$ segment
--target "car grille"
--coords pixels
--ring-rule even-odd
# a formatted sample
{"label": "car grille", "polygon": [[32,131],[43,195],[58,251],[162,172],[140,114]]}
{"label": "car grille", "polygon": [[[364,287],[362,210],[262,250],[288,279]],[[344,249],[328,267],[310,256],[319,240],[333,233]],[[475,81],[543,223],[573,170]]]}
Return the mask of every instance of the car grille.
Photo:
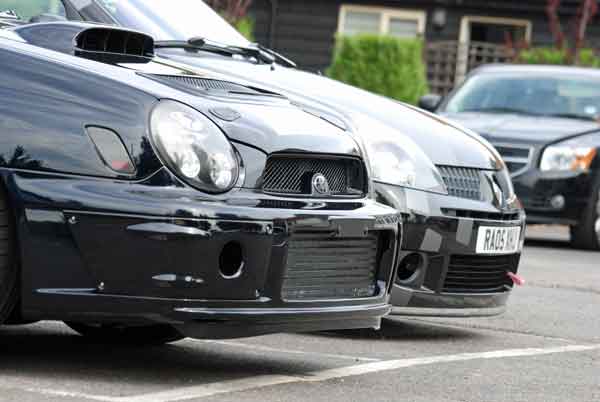
{"label": "car grille", "polygon": [[518,174],[526,170],[529,166],[531,159],[531,148],[523,146],[501,145],[494,145],[495,147],[502,157],[509,171],[513,175]]}
{"label": "car grille", "polygon": [[516,268],[518,263],[513,255],[503,256],[485,256],[455,255],[451,257],[443,288],[443,292],[450,293],[490,293],[506,291],[507,287],[513,286],[512,283],[506,272],[516,272]]}
{"label": "car grille", "polygon": [[517,212],[513,213],[499,213],[468,210],[454,209],[442,208],[442,212],[447,216],[461,218],[484,220],[505,221],[512,221],[520,219],[520,213]]}
{"label": "car grille", "polygon": [[376,274],[378,237],[374,232],[363,238],[342,238],[334,237],[331,231],[301,231],[291,235],[288,245],[287,265],[282,288],[282,296],[284,300],[346,299],[353,298],[373,297],[376,293]]}
{"label": "car grille", "polygon": [[319,194],[320,197],[333,196],[352,196],[356,197],[363,196],[366,191],[366,175],[364,165],[359,159],[353,158],[325,157],[313,157],[289,155],[275,155],[268,159],[263,176],[262,190],[267,193],[309,196],[313,195],[312,180],[315,175],[320,173],[327,179],[330,190],[330,194]]}
{"label": "car grille", "polygon": [[447,188],[449,195],[456,197],[474,200],[482,200],[481,183],[481,170],[477,169],[446,166],[438,166],[438,169]]}
{"label": "car grille", "polygon": [[525,208],[540,209],[553,209],[550,198],[552,198],[545,194],[534,194],[534,196],[530,198],[523,199],[522,201],[525,207]]}

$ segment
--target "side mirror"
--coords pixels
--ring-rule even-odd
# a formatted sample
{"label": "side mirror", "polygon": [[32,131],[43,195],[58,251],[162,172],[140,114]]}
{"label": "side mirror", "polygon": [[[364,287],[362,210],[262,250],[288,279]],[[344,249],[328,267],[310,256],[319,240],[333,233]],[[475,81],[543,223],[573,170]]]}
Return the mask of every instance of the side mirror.
{"label": "side mirror", "polygon": [[421,97],[417,105],[421,108],[431,112],[434,112],[440,104],[443,98],[439,95],[435,94],[428,94],[422,97]]}

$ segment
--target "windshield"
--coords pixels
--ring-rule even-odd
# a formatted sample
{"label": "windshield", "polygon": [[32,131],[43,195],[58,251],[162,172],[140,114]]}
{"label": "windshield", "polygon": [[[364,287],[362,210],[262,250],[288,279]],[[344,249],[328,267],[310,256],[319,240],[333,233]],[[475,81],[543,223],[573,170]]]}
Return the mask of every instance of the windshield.
{"label": "windshield", "polygon": [[196,37],[202,37],[217,42],[235,46],[246,46],[250,43],[225,20],[201,0],[71,0],[74,6],[84,15],[90,3],[94,2],[102,7],[119,25],[145,32],[151,35],[157,40],[186,40]]}
{"label": "windshield", "polygon": [[65,17],[65,10],[63,5],[60,0],[0,0],[0,18],[17,17],[22,20],[35,22],[34,18],[42,15],[49,14],[61,17]]}
{"label": "windshield", "polygon": [[561,76],[551,76],[537,75],[533,77],[522,74],[488,74],[484,73],[468,80],[451,98],[445,106],[444,111],[449,113],[472,112],[511,113],[591,119],[597,119],[600,115],[600,80],[591,77]]}

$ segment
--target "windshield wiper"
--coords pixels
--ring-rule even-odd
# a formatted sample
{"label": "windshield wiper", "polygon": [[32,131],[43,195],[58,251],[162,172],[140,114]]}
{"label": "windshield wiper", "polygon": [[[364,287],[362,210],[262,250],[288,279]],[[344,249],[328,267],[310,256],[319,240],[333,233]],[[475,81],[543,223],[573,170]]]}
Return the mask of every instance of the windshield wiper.
{"label": "windshield wiper", "polygon": [[515,108],[505,107],[492,107],[488,108],[477,108],[465,109],[461,112],[470,112],[493,113],[507,113],[524,115],[533,116],[543,116],[540,114],[529,111]]}
{"label": "windshield wiper", "polygon": [[276,58],[279,63],[288,67],[295,68],[297,68],[297,64],[295,62],[288,58],[273,50],[261,45],[257,43],[253,44],[255,46],[260,50],[267,53]]}
{"label": "windshield wiper", "polygon": [[254,59],[265,64],[274,64],[276,61],[290,67],[297,67],[294,63],[283,56],[271,50],[256,44],[248,47],[227,45],[212,41],[202,37],[194,37],[186,41],[178,40],[173,40],[155,41],[155,48],[180,48],[192,50],[199,50],[231,56],[237,55]]}
{"label": "windshield wiper", "polygon": [[551,114],[546,114],[543,116],[548,117],[555,117],[560,118],[575,119],[580,120],[593,121],[598,122],[598,117],[589,115],[583,115],[571,113],[555,113]]}

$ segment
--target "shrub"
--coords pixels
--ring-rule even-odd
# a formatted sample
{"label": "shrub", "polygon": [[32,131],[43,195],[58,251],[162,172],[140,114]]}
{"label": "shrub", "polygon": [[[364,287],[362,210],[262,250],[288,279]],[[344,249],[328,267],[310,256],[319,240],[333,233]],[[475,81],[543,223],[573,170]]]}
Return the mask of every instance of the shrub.
{"label": "shrub", "polygon": [[413,104],[417,103],[418,99],[427,92],[427,84],[422,52],[423,46],[421,40],[413,39],[400,39],[388,36],[363,35],[349,37],[341,36],[337,38],[336,48],[332,64],[327,71],[328,76],[346,83],[398,100]]}
{"label": "shrub", "polygon": [[568,53],[564,50],[552,48],[538,47],[540,48],[532,48],[521,51],[518,56],[517,61],[524,64],[539,64],[560,65],[564,65],[568,64]]}
{"label": "shrub", "polygon": [[250,17],[245,17],[241,19],[235,24],[235,28],[247,39],[251,42],[255,42],[254,31],[255,21]]}
{"label": "shrub", "polygon": [[599,68],[600,66],[600,58],[595,54],[593,49],[581,49],[579,53],[579,60],[573,64],[572,62],[568,51],[553,48],[537,47],[520,51],[517,57],[517,62],[525,64],[537,64],[560,65],[570,65],[574,64],[581,66]]}

